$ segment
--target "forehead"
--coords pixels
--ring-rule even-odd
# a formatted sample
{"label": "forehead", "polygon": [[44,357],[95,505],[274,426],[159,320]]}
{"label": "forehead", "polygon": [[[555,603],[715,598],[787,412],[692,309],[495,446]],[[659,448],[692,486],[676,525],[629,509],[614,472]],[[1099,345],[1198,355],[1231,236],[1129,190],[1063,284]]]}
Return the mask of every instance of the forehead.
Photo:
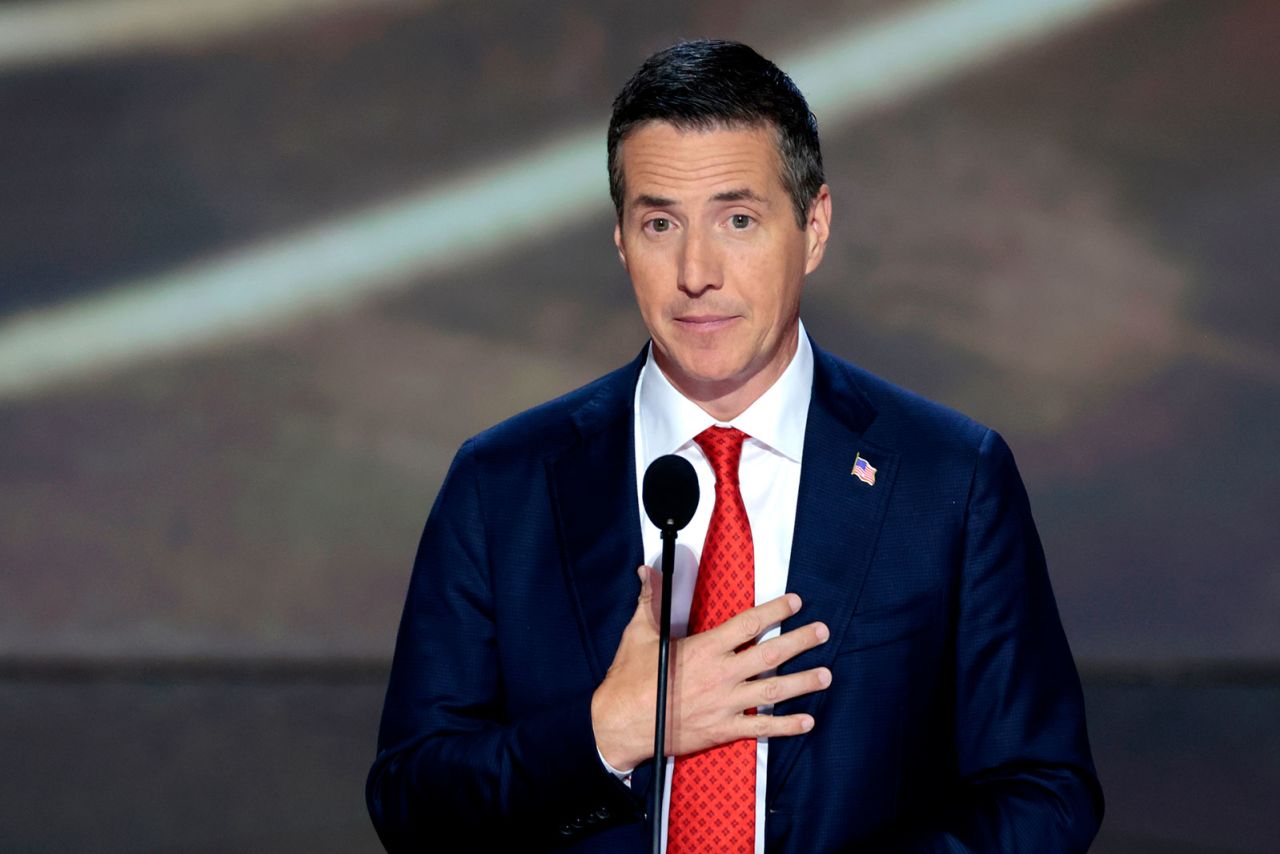
{"label": "forehead", "polygon": [[753,127],[716,127],[709,129],[683,129],[666,122],[653,121],[633,129],[620,144],[619,157],[627,199],[641,195],[684,196],[715,193],[728,189],[750,189],[762,197],[784,192],[780,176],[781,160],[778,152],[776,131],[769,125]]}

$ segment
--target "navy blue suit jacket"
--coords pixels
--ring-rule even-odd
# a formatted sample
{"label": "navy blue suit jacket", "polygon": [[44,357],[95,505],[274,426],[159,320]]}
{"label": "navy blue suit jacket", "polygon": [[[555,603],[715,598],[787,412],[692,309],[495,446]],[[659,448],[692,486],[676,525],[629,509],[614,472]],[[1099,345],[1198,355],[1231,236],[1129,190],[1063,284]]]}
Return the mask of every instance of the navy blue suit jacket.
{"label": "navy blue suit jacket", "polygon": [[[998,434],[815,349],[815,367],[787,588],[800,594],[805,606],[783,629],[821,619],[832,629],[829,642],[786,663],[783,673],[824,665],[834,672],[831,688],[778,705],[777,714],[807,711],[817,720],[813,732],[770,743],[765,844],[770,852],[887,851],[1055,852],[1085,850],[1096,831],[1103,805],[1087,742],[1079,681],[1059,620],[1027,499],[1009,450]],[[367,801],[384,846],[393,851],[433,849],[458,834],[513,850],[646,851],[652,762],[640,766],[629,789],[604,770],[597,758],[589,706],[635,607],[642,552],[633,445],[633,393],[642,358],[581,389],[513,418],[463,444],[437,497],[419,547],[398,638]],[[850,474],[859,454],[878,470],[872,487]]]}

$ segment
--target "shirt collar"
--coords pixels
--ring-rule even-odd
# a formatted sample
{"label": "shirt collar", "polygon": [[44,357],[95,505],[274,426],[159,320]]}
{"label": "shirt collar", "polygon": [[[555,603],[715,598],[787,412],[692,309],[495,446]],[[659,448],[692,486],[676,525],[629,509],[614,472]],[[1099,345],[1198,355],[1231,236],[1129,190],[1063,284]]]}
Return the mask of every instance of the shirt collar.
{"label": "shirt collar", "polygon": [[657,457],[677,451],[692,441],[694,437],[713,424],[736,427],[757,441],[797,463],[801,460],[805,428],[812,389],[813,371],[812,349],[804,327],[800,323],[797,350],[779,379],[742,413],[730,422],[719,422],[678,391],[664,375],[654,359],[652,342],[639,379],[636,396],[640,428],[643,432],[646,468]]}

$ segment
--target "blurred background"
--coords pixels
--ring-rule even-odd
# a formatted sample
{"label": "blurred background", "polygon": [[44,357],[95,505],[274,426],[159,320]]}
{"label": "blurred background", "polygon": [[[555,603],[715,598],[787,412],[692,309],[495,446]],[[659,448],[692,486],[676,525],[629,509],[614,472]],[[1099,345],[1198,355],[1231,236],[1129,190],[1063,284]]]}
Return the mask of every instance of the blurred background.
{"label": "blurred background", "polygon": [[818,113],[836,218],[826,261],[809,282],[804,322],[821,346],[1000,429],[1015,451],[1034,504],[1066,628],[1084,676],[1091,735],[1109,806],[1096,852],[1274,852],[1280,784],[1280,313],[1280,4],[1270,0],[815,0],[799,8],[765,0],[631,3],[423,0],[83,0],[0,3],[0,851],[378,851],[362,800],[392,644],[418,534],[454,450],[466,436],[629,360],[646,341],[612,245],[603,138],[611,97],[646,55],[679,39],[714,35],[747,41],[793,74]]}

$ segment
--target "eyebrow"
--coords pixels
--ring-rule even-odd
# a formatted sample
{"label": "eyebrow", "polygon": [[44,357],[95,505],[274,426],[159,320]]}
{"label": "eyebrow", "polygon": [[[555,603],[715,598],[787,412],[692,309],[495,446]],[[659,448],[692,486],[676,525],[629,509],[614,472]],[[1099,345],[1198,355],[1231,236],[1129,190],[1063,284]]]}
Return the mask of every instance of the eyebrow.
{"label": "eyebrow", "polygon": [[[725,191],[715,194],[711,201],[722,202],[751,201],[768,205],[768,201],[748,188],[738,188],[731,190]],[[673,199],[645,194],[640,194],[630,202],[630,208],[670,208],[678,206],[678,202]]]}
{"label": "eyebrow", "polygon": [[751,201],[763,204],[768,204],[767,200],[761,197],[749,188],[741,188],[719,193],[712,197],[713,201],[725,202],[746,201]]}
{"label": "eyebrow", "polygon": [[630,207],[634,209],[641,208],[669,208],[677,206],[677,202],[673,199],[644,194],[640,194],[630,202]]}

